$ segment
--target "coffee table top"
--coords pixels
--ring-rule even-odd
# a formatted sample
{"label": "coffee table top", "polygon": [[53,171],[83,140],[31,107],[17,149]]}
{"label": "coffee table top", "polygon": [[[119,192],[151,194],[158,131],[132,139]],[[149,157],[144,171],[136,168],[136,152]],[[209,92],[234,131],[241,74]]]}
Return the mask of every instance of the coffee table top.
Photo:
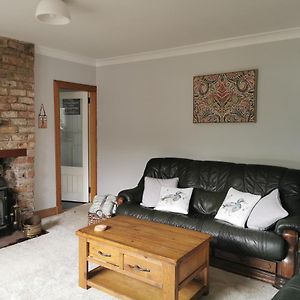
{"label": "coffee table top", "polygon": [[109,219],[103,220],[102,224],[108,225],[108,229],[102,232],[95,232],[94,230],[95,224],[81,229],[75,233],[79,236],[94,240],[94,241],[105,242],[115,246],[121,246],[126,249],[140,253],[147,254],[165,261],[176,263],[180,261],[184,257],[204,246],[211,240],[211,236],[207,234],[196,231],[190,230],[168,225],[137,219],[133,217],[123,216],[116,216]]}

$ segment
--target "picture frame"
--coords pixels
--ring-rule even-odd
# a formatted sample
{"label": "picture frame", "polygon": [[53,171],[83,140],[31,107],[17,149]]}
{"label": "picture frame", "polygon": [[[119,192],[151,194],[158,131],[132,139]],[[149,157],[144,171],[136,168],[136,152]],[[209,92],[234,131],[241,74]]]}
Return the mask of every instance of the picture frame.
{"label": "picture frame", "polygon": [[193,76],[193,123],[241,123],[256,122],[257,85],[258,69],[252,69],[250,70],[204,75]]}

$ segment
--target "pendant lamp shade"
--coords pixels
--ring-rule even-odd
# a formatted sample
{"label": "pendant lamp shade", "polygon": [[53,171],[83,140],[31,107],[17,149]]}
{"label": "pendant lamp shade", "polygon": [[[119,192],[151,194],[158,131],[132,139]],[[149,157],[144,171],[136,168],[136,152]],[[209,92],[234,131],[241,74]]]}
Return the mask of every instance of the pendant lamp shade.
{"label": "pendant lamp shade", "polygon": [[67,24],[71,21],[71,17],[66,4],[61,0],[41,0],[38,5],[36,9],[36,13],[35,15],[38,20],[44,23],[50,24],[53,25],[63,25]]}

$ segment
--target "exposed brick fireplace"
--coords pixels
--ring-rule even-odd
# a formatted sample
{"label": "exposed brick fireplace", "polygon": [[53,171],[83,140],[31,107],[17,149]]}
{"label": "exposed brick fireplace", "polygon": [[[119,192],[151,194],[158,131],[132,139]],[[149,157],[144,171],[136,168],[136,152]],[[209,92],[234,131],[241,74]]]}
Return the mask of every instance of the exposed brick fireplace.
{"label": "exposed brick fireplace", "polygon": [[[34,148],[35,144],[34,129],[35,122],[34,107],[34,45],[12,39],[0,37],[0,164],[2,165],[4,177],[9,187],[13,191],[13,196],[20,207],[23,214],[28,215],[32,213],[34,205]],[[10,152],[3,150],[12,150]],[[8,153],[12,153],[11,157]]]}

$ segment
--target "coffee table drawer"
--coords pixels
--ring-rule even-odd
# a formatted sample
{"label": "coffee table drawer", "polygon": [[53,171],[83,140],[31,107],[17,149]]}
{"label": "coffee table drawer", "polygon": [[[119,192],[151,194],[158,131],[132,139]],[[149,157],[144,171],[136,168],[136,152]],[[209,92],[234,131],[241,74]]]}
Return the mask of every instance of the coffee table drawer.
{"label": "coffee table drawer", "polygon": [[106,262],[107,263],[119,267],[120,258],[120,254],[119,249],[104,243],[100,243],[90,242],[90,247],[89,256],[94,259]]}
{"label": "coffee table drawer", "polygon": [[161,262],[150,258],[140,256],[136,256],[124,254],[124,269],[128,272],[160,284],[162,283],[162,267]]}

